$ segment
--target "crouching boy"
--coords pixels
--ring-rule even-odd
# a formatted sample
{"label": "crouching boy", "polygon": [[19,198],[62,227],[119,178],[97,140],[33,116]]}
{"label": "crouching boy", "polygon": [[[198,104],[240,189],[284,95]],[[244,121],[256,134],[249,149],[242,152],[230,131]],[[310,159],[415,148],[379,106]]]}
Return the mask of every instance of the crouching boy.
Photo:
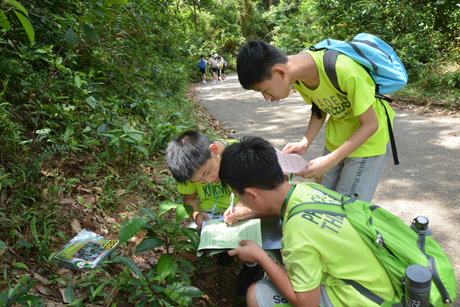
{"label": "crouching boy", "polygon": [[286,271],[269,258],[265,252],[254,242],[247,240],[240,241],[241,247],[228,252],[230,256],[235,256],[243,261],[256,262],[265,270],[271,280],[262,280],[250,285],[247,295],[247,306],[314,306],[335,307],[340,306],[367,307],[380,306],[345,281],[356,281],[358,286],[366,289],[384,300],[393,301],[395,296],[395,290],[385,269],[346,218],[336,218],[327,214],[313,213],[298,214],[288,218],[291,209],[311,198],[312,189],[306,184],[291,185],[285,178],[279,165],[274,147],[264,140],[256,137],[247,137],[227,148],[222,155],[219,176],[224,186],[229,185],[246,209],[226,216],[227,220],[238,220],[240,214],[244,216],[273,213],[278,214],[283,222],[283,237],[281,243]]}
{"label": "crouching boy", "polygon": [[[192,215],[193,221],[188,227],[198,229],[202,228],[203,221],[208,221],[214,206],[215,208],[215,213],[222,213],[229,207],[232,190],[228,187],[222,187],[219,178],[220,156],[228,145],[237,142],[237,140],[218,140],[212,141],[205,135],[198,131],[187,131],[171,141],[166,150],[165,158],[172,174],[178,183],[178,192],[184,195],[184,203],[192,206],[194,211]],[[264,273],[261,267],[256,263],[246,263],[238,276],[237,298],[241,300],[245,298],[248,287],[254,282],[263,278]],[[233,259],[225,252],[216,255],[216,261],[219,266],[223,267],[231,265]],[[236,196],[234,201],[238,202]]]}

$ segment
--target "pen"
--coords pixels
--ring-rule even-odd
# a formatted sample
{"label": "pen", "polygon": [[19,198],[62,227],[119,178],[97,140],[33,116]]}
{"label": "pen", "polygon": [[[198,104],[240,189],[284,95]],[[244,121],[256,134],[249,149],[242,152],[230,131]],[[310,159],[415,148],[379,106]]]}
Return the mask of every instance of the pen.
{"label": "pen", "polygon": [[[230,196],[230,213],[233,213],[233,209],[234,197],[234,193],[232,192]],[[230,227],[232,224],[232,222],[230,222]]]}

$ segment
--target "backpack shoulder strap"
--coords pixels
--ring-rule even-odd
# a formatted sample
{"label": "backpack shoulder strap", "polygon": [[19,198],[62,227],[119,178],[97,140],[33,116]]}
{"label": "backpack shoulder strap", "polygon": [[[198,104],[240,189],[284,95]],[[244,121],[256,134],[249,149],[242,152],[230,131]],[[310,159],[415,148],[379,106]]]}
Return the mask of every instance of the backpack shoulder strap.
{"label": "backpack shoulder strap", "polygon": [[331,82],[335,88],[343,94],[347,94],[345,92],[341,90],[338,81],[336,70],[336,62],[339,52],[335,50],[329,49],[327,49],[324,54],[323,59],[323,63],[326,74]]}

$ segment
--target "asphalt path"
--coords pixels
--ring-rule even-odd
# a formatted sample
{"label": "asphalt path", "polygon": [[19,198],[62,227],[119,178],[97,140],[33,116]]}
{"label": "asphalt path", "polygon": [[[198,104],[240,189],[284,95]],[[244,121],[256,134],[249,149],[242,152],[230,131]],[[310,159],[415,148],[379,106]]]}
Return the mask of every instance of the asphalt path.
{"label": "asphalt path", "polygon": [[[427,216],[432,235],[447,254],[453,265],[457,281],[457,299],[453,306],[460,307],[460,191],[460,116],[427,116],[419,111],[395,108],[394,131],[400,164],[395,167],[391,154],[388,159],[374,198],[373,203],[382,207],[398,216],[408,225],[419,215]],[[291,93],[288,98],[277,102],[265,101],[260,93],[243,89],[239,83],[236,75],[229,75],[226,82],[200,84],[196,85],[198,102],[207,109],[208,114],[214,117],[224,126],[236,131],[232,137],[238,138],[244,135],[260,136],[269,141],[280,150],[289,142],[299,141],[305,133],[311,113],[310,108],[297,92]],[[325,139],[325,124],[308,151],[303,157],[308,161],[322,155]],[[297,177],[294,182],[312,181]]]}

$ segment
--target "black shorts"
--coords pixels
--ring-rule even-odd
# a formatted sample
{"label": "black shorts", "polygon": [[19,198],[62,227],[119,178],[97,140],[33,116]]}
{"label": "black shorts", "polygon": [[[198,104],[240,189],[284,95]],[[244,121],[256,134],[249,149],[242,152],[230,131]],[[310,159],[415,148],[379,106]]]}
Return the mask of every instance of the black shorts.
{"label": "black shorts", "polygon": [[206,74],[206,68],[200,68],[200,70],[202,74]]}
{"label": "black shorts", "polygon": [[217,67],[215,68],[211,68],[212,73],[213,72],[217,72],[218,68]]}

